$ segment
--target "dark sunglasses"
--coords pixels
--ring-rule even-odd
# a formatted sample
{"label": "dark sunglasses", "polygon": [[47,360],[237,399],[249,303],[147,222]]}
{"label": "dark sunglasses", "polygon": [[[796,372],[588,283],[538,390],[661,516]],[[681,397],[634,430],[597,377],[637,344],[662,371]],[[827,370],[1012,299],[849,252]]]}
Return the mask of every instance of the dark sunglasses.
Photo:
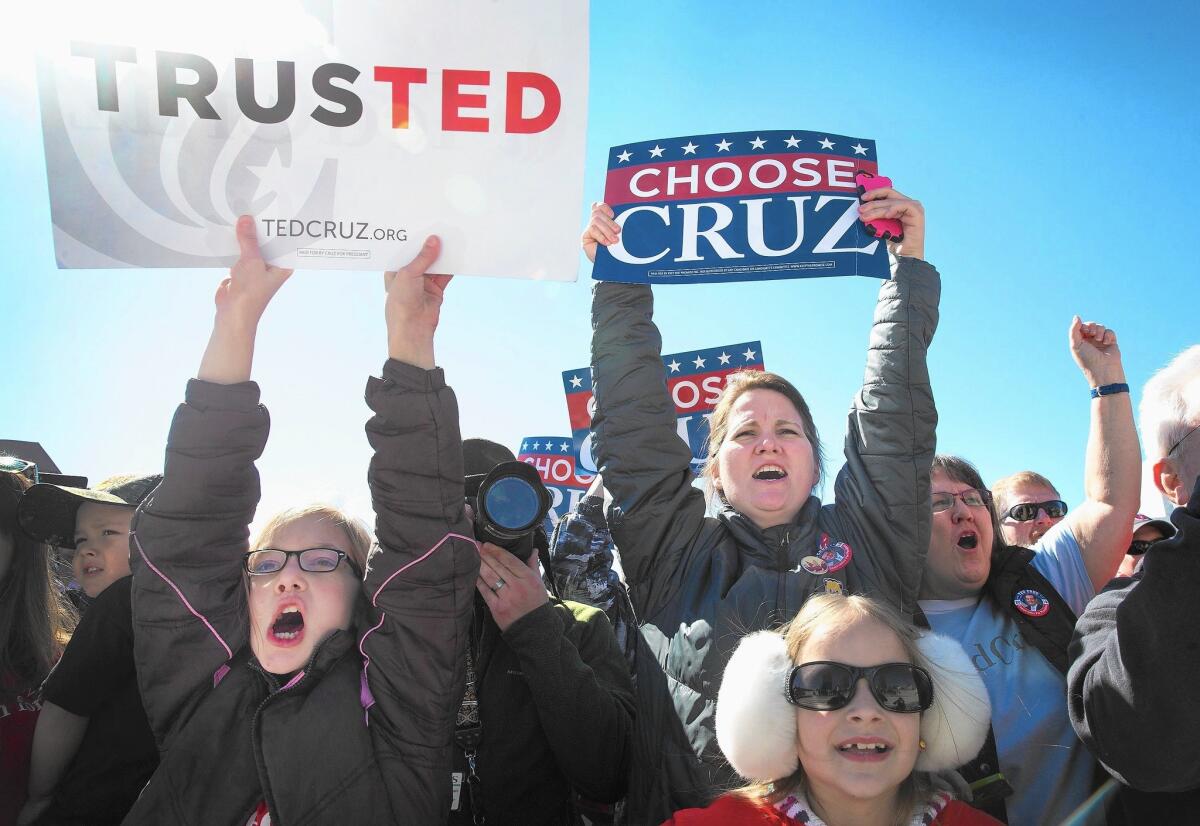
{"label": "dark sunglasses", "polygon": [[1127,551],[1127,555],[1143,555],[1157,540],[1133,540],[1130,545]]}
{"label": "dark sunglasses", "polygon": [[967,507],[984,507],[991,502],[992,497],[990,491],[984,490],[968,489],[958,493],[941,492],[932,494],[931,501],[932,513],[939,513],[952,509],[955,499],[961,499]]}
{"label": "dark sunglasses", "polygon": [[344,559],[355,574],[361,578],[362,574],[357,565],[343,551],[326,548],[313,548],[300,551],[287,551],[267,548],[246,553],[244,557],[244,568],[250,575],[267,575],[277,573],[285,567],[289,558],[293,556],[297,557],[300,569],[305,572],[326,573],[335,570]]}
{"label": "dark sunglasses", "polygon": [[900,713],[916,713],[927,710],[933,702],[933,689],[930,675],[923,668],[907,663],[890,663],[864,668],[828,661],[817,661],[795,666],[790,672],[785,689],[785,696],[789,703],[807,709],[821,711],[835,710],[846,706],[854,696],[860,678],[866,678],[870,693],[884,710]]}
{"label": "dark sunglasses", "polygon": [[1068,511],[1068,505],[1063,500],[1051,500],[1043,502],[1035,502],[1023,503],[1012,506],[1001,518],[1008,518],[1018,522],[1024,522],[1036,519],[1039,510],[1044,510],[1049,518],[1055,519],[1064,517]]}

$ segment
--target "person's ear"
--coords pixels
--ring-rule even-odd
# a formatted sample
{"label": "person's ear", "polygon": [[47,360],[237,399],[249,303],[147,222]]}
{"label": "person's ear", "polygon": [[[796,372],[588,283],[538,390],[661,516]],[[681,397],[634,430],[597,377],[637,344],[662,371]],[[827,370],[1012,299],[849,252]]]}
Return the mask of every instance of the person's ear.
{"label": "person's ear", "polygon": [[1180,481],[1178,473],[1173,461],[1166,456],[1157,460],[1152,466],[1152,478],[1157,489],[1176,506],[1185,503],[1180,501]]}

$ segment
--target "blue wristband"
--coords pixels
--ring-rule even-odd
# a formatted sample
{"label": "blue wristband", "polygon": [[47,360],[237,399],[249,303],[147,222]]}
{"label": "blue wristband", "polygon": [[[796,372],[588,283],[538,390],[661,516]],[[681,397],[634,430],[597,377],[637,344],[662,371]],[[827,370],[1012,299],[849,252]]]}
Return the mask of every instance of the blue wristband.
{"label": "blue wristband", "polygon": [[1129,386],[1125,383],[1115,383],[1092,388],[1090,392],[1091,398],[1095,399],[1104,396],[1113,395],[1121,393],[1129,393]]}

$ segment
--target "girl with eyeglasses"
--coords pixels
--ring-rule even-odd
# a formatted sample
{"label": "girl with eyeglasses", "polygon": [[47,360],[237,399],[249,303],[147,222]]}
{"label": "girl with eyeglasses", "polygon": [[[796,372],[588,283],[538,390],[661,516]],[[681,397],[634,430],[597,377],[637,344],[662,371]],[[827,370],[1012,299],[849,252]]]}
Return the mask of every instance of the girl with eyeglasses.
{"label": "girl with eyeglasses", "polygon": [[728,825],[880,826],[937,825],[986,826],[999,822],[955,799],[952,784],[935,773],[953,768],[977,752],[986,737],[989,709],[986,688],[956,641],[934,635],[921,636],[888,605],[862,596],[821,595],[810,598],[792,621],[778,632],[762,631],[743,638],[727,666],[719,692],[716,725],[718,741],[731,766],[750,784],[719,798],[707,808],[679,811],[664,826]]}
{"label": "girl with eyeglasses", "polygon": [[[730,652],[742,635],[776,625],[815,593],[867,593],[886,600],[908,615],[914,612],[929,531],[929,469],[935,446],[935,412],[925,357],[937,325],[941,277],[923,258],[925,223],[922,205],[888,187],[864,194],[860,219],[900,219],[905,237],[892,247],[897,264],[878,292],[863,384],[852,402],[844,446],[846,463],[833,485],[837,503],[823,504],[816,494],[823,473],[821,443],[807,402],[794,385],[776,373],[733,373],[709,421],[708,458],[703,474],[709,495],[693,486],[692,451],[678,435],[679,421],[661,356],[662,338],[652,320],[654,295],[648,285],[605,282],[594,286],[592,370],[595,401],[593,452],[613,501],[612,531],[649,656],[638,658],[638,705],[629,810],[633,822],[656,822],[679,808],[703,804],[733,781],[713,737],[716,688]],[[609,205],[597,203],[581,242],[593,261],[598,246],[620,244],[622,229]],[[725,286],[732,302],[760,285]],[[816,318],[817,307],[798,310],[797,323]],[[662,289],[658,300],[686,298],[681,290]]]}
{"label": "girl with eyeglasses", "polygon": [[425,275],[440,249],[431,237],[410,264],[385,278],[389,357],[381,377],[368,382],[368,438],[375,451],[369,471],[379,544],[371,554],[367,530],[333,507],[315,506],[287,511],[270,520],[253,543],[246,542],[260,494],[255,461],[264,448],[270,423],[250,371],[257,325],[271,298],[292,273],[264,262],[250,217],[236,225],[241,257],[218,289],[213,333],[199,369],[171,426],[163,482],[136,514],[133,533],[135,651],[142,694],[163,758],[125,824],[196,823],[234,825],[442,823],[447,816],[451,793],[450,744],[464,678],[462,669],[478,556],[463,509],[463,463],[455,398],[433,363],[433,337],[448,276]]}

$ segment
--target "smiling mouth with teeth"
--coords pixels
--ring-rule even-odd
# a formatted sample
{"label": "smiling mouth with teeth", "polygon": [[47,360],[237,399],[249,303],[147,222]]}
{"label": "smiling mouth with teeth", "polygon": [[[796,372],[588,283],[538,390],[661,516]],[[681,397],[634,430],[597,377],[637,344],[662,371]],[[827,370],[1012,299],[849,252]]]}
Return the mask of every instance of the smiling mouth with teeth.
{"label": "smiling mouth with teeth", "polygon": [[787,473],[784,469],[777,465],[766,465],[756,471],[753,475],[754,480],[763,480],[772,481],[782,479],[786,477]]}
{"label": "smiling mouth with teeth", "polygon": [[301,634],[304,626],[303,616],[297,606],[288,606],[277,618],[270,628],[270,635],[277,640],[286,642],[294,640]]}
{"label": "smiling mouth with teeth", "polygon": [[890,747],[883,743],[875,742],[873,743],[852,743],[837,747],[840,752],[849,753],[881,754],[890,751]]}

